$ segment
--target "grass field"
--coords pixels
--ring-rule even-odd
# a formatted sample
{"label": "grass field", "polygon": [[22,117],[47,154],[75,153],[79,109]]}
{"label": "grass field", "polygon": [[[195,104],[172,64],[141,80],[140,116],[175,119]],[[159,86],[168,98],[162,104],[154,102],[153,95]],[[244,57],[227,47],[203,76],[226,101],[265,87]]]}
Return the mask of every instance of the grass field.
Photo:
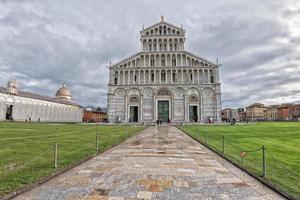
{"label": "grass field", "polygon": [[53,144],[58,143],[58,170],[70,165],[91,155],[96,153],[96,131],[98,135],[100,151],[103,151],[116,143],[115,132],[117,136],[117,142],[125,141],[126,137],[134,134],[143,129],[143,127],[123,126],[98,126],[94,125],[72,124],[56,124],[34,123],[22,123],[0,122],[0,197],[22,186],[40,179],[45,176],[55,172],[53,161]]}
{"label": "grass field", "polygon": [[[244,124],[233,125],[220,125],[212,126],[208,125],[180,126],[179,128],[205,143],[205,140],[208,145],[221,152],[222,150],[222,137],[224,134],[225,148],[225,155],[234,161],[250,170],[258,175],[262,175],[262,145],[266,145],[266,159],[267,173],[266,178],[277,187],[300,199],[300,123],[294,122],[272,122],[268,123]],[[242,161],[240,153],[244,151],[247,152],[245,158],[244,156]]]}

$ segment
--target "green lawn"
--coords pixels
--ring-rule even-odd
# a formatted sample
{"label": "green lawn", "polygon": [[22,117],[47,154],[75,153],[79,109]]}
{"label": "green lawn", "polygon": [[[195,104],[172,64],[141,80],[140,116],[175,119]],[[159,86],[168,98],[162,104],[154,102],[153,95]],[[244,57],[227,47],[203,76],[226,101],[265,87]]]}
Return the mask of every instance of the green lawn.
{"label": "green lawn", "polygon": [[[250,170],[258,175],[262,175],[262,145],[266,145],[266,159],[267,173],[266,178],[268,180],[279,188],[300,199],[300,123],[296,122],[272,122],[268,123],[244,124],[233,125],[217,125],[213,126],[207,125],[181,126],[179,128],[189,134],[205,143],[205,142],[216,150],[220,152],[222,151],[222,137],[224,134],[225,142],[225,155],[234,161]],[[242,160],[239,153],[245,151],[248,153]]]}
{"label": "green lawn", "polygon": [[115,135],[117,135],[117,142],[124,141],[127,137],[132,135],[143,129],[143,127],[125,126],[110,126],[98,125],[98,129],[96,125],[72,124],[57,124],[35,123],[22,123],[0,122],[0,197],[22,186],[40,179],[45,176],[55,172],[53,161],[53,144],[58,143],[58,170],[66,167],[91,155],[96,153],[96,131],[99,139],[99,152],[104,150],[115,144],[116,140]]}

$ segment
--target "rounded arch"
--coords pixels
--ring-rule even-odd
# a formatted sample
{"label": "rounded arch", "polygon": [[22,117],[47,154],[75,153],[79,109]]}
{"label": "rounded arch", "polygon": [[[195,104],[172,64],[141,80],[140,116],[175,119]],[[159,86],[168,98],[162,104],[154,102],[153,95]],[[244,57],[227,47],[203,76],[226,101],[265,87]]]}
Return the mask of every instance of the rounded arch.
{"label": "rounded arch", "polygon": [[132,88],[128,90],[128,94],[129,98],[131,96],[140,96],[140,90],[137,88]]}
{"label": "rounded arch", "polygon": [[193,94],[188,96],[188,101],[191,103],[195,103],[199,102],[199,97],[197,95]]}
{"label": "rounded arch", "polygon": [[173,96],[173,94],[168,88],[162,87],[164,88],[159,88],[157,91],[156,95],[159,96]]}
{"label": "rounded arch", "polygon": [[115,88],[114,95],[119,96],[125,96],[126,93],[124,89],[122,88],[117,88],[116,90]]}
{"label": "rounded arch", "polygon": [[129,97],[129,102],[132,103],[138,103],[139,101],[139,100],[138,96],[134,95],[130,96]]}
{"label": "rounded arch", "polygon": [[200,95],[200,93],[199,89],[195,87],[192,87],[188,89],[187,92],[188,95],[193,94]]}

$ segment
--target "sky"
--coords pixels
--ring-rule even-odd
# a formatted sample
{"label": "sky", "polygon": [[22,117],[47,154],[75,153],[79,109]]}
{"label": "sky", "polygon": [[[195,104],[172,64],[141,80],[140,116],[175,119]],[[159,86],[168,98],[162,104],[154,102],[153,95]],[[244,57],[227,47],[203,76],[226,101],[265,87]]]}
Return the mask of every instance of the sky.
{"label": "sky", "polygon": [[75,101],[82,105],[92,105],[106,107],[107,97],[108,70],[107,66],[110,62],[115,63],[141,50],[139,35],[143,25],[147,27],[160,21],[160,16],[164,15],[166,21],[178,26],[182,24],[186,32],[186,50],[214,62],[218,58],[221,64],[220,75],[222,98],[222,107],[244,107],[255,102],[260,102],[268,105],[289,102],[300,101],[300,0],[226,0],[222,1],[198,0],[78,0],[0,0],[0,85],[5,86],[9,78],[15,75],[21,89],[49,96],[54,96],[57,89],[64,83],[70,88]]}

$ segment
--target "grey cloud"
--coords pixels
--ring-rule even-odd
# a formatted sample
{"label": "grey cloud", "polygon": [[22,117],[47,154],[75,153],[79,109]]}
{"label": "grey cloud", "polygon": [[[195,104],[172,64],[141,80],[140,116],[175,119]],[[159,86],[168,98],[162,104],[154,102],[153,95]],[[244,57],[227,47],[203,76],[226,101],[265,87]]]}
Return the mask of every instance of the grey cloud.
{"label": "grey cloud", "polygon": [[173,0],[164,1],[152,0],[139,1],[107,0],[89,0],[85,1],[77,0],[47,0],[43,1],[35,0],[5,0],[0,2],[0,85],[5,85],[10,75],[16,75],[23,89],[47,95],[54,95],[58,87],[64,82],[71,88],[74,98],[82,105],[92,104],[106,106],[106,93],[108,77],[108,71],[106,67],[110,61],[115,62],[140,51],[139,32],[143,25],[147,26],[158,22],[160,15],[165,14],[165,20],[177,25],[183,24],[187,32],[186,49],[214,61],[218,57],[223,65],[221,69],[223,107],[233,107],[244,106],[255,101],[270,103],[280,101],[280,97],[291,97],[290,101],[295,101],[300,89],[298,77],[300,70],[299,62],[300,32],[296,28],[300,8],[296,7],[297,0],[292,0],[288,2],[281,0],[275,2],[270,0],[263,1],[255,0],[250,2],[237,0],[217,1],[203,1],[191,0],[187,1]]}

